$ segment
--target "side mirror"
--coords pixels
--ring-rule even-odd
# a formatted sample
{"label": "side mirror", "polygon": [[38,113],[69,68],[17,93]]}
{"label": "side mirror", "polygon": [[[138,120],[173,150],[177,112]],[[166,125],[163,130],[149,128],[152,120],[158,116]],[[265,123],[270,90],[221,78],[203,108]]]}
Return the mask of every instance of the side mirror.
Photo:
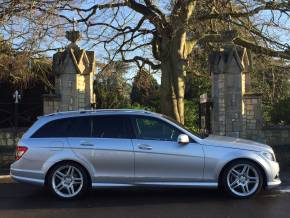
{"label": "side mirror", "polygon": [[188,144],[189,143],[189,139],[188,135],[184,134],[180,134],[177,139],[177,142],[180,144]]}

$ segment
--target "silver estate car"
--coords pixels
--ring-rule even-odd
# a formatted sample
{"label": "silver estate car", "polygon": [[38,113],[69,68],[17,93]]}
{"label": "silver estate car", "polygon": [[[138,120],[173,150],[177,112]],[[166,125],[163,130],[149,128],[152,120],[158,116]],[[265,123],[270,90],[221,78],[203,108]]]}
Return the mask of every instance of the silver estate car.
{"label": "silver estate car", "polygon": [[232,196],[239,198],[248,198],[258,193],[262,189],[279,185],[281,182],[279,178],[279,165],[276,161],[272,148],[267,145],[242,139],[219,136],[210,136],[204,139],[193,133],[175,121],[163,115],[147,111],[129,110],[106,110],[61,112],[40,117],[23,136],[17,145],[16,160],[11,166],[11,177],[17,181],[46,186],[57,196],[68,199],[82,196],[89,188],[107,187],[144,186],[199,187],[220,188]]}

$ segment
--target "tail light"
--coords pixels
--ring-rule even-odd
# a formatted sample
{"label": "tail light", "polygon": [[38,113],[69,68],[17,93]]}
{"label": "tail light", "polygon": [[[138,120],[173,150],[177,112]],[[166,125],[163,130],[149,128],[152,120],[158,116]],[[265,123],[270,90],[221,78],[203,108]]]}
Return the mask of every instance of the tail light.
{"label": "tail light", "polygon": [[16,160],[19,160],[24,154],[28,149],[27,147],[23,146],[17,146],[16,149]]}

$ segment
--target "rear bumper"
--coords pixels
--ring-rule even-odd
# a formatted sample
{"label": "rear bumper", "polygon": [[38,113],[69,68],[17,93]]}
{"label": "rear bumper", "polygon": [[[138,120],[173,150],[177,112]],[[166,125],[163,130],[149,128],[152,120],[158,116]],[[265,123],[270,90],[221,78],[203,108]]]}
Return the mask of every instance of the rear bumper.
{"label": "rear bumper", "polygon": [[26,170],[20,169],[16,169],[12,167],[12,164],[10,170],[10,175],[13,180],[20,182],[32,184],[37,185],[44,185],[44,176],[41,172],[37,171]]}
{"label": "rear bumper", "polygon": [[16,176],[11,174],[10,174],[12,179],[15,181],[20,182],[31,184],[43,186],[44,184],[44,180],[31,178],[25,177]]}

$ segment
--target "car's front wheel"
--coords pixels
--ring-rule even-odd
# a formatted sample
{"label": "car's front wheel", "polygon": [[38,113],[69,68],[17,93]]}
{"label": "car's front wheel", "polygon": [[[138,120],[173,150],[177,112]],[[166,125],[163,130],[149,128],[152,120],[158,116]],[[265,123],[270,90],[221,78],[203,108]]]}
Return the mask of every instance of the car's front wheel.
{"label": "car's front wheel", "polygon": [[262,173],[259,167],[254,163],[250,161],[246,160],[240,160],[232,163],[225,169],[221,179],[222,186],[225,191],[232,196],[238,198],[248,198],[253,196],[260,192],[263,185],[263,178]]}
{"label": "car's front wheel", "polygon": [[85,171],[82,167],[75,163],[71,162],[66,162],[57,165],[51,170],[48,176],[48,184],[50,189],[53,193],[54,194],[59,197],[69,199],[76,198],[80,196],[86,192],[88,188],[88,179],[87,175]]}

